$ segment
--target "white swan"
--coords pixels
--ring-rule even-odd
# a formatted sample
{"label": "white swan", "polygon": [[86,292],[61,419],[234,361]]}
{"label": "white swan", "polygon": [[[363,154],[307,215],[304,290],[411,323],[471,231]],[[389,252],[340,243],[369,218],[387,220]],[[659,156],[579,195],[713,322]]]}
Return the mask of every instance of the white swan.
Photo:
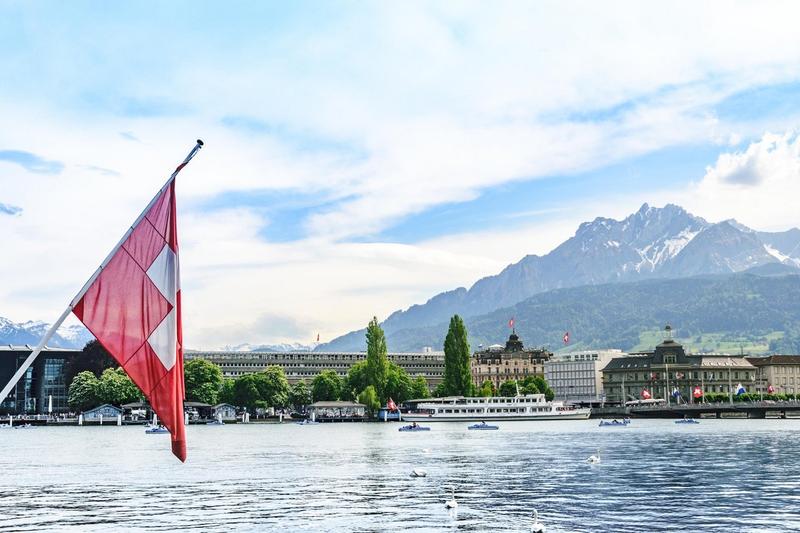
{"label": "white swan", "polygon": [[455,498],[454,493],[454,488],[452,488],[451,499],[446,501],[445,503],[445,507],[449,509],[455,509],[458,507],[458,503]]}
{"label": "white swan", "polygon": [[591,464],[597,464],[601,462],[600,450],[598,449],[596,455],[591,455],[591,456],[587,458],[587,462]]}
{"label": "white swan", "polygon": [[411,471],[410,477],[426,477],[427,475],[427,471],[423,469],[416,468]]}
{"label": "white swan", "polygon": [[531,533],[546,533],[546,528],[543,524],[538,521],[538,511],[534,509],[533,514],[533,522],[531,528]]}

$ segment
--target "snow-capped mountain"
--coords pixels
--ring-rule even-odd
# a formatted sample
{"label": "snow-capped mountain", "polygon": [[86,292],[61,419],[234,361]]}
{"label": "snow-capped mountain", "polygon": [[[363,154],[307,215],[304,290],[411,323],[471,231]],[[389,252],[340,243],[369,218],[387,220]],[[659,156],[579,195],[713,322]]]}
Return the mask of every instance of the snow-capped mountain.
{"label": "snow-capped mountain", "polygon": [[316,344],[312,344],[308,345],[299,343],[289,343],[267,344],[254,345],[247,343],[235,345],[226,345],[222,351],[231,351],[235,352],[239,351],[250,352],[304,352],[311,351],[315,348]]}
{"label": "snow-capped mountain", "polygon": [[[0,345],[36,345],[45,334],[50,325],[41,321],[31,321],[16,323],[0,316]],[[81,349],[88,342],[94,338],[83,326],[77,325],[61,326],[48,343],[49,347],[70,348]]]}
{"label": "snow-capped mountain", "polygon": [[[796,229],[775,233],[757,232],[733,220],[711,223],[673,204],[658,208],[645,204],[636,212],[621,220],[600,217],[580,225],[575,235],[544,256],[530,255],[507,267],[498,274],[478,280],[470,289],[460,288],[438,294],[424,304],[393,313],[382,323],[386,332],[446,322],[455,312],[464,317],[477,316],[518,303],[536,294],[554,289],[655,278],[677,278],[708,274],[734,273],[774,264],[793,269],[800,268],[800,230]],[[334,349],[351,344],[348,337],[361,341],[361,331],[350,333],[325,345],[320,349]]]}

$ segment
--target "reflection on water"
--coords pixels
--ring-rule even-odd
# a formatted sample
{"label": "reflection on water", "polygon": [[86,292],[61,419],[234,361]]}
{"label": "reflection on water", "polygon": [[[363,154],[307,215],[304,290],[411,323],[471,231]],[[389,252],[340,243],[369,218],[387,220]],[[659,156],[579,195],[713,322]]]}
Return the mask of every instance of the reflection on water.
{"label": "reflection on water", "polygon": [[[432,423],[432,432],[399,434],[396,424],[240,425],[188,427],[189,460],[182,465],[169,454],[169,435],[146,435],[141,427],[82,427],[0,430],[0,528],[4,531],[189,531],[529,531],[534,508],[549,531],[577,532],[706,531],[800,531],[800,420],[705,420],[698,426],[681,426],[667,420],[635,420],[630,428],[600,428],[591,421],[505,423],[497,432],[469,432],[463,423]],[[458,511],[448,511],[443,504],[455,489]],[[603,462],[591,466],[585,459],[600,448]],[[428,477],[410,477],[413,468],[425,468]]]}

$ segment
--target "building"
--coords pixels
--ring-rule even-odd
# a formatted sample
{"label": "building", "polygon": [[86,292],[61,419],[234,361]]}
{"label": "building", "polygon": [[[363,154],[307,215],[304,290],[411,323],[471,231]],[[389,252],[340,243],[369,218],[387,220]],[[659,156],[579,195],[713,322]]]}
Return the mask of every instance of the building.
{"label": "building", "polygon": [[[310,383],[315,376],[324,370],[334,370],[342,377],[346,376],[348,371],[353,364],[366,359],[366,352],[256,352],[194,351],[184,353],[185,360],[198,359],[205,359],[220,366],[224,377],[235,378],[242,375],[263,371],[269,366],[277,365],[283,368],[290,385],[303,380]],[[411,377],[422,375],[427,380],[429,387],[433,388],[443,380],[444,368],[444,353],[431,351],[423,353],[388,353],[387,358],[406,370]]]}
{"label": "building", "polygon": [[213,406],[213,418],[220,418],[224,421],[236,421],[237,418],[236,413],[236,409],[233,405],[226,403],[221,403]]}
{"label": "building", "polygon": [[[607,402],[618,403],[642,399],[644,390],[654,399],[664,399],[668,402],[677,401],[690,403],[694,401],[692,391],[695,386],[699,386],[704,393],[721,393],[734,394],[739,383],[749,391],[755,391],[757,378],[756,367],[744,357],[724,354],[687,354],[682,345],[672,338],[672,329],[668,325],[664,331],[664,340],[651,352],[645,352],[622,357],[612,358],[603,369],[603,385]],[[676,390],[679,396],[673,395]]]}
{"label": "building", "polygon": [[[52,400],[52,413],[64,413],[69,411],[67,403],[67,385],[64,378],[65,363],[83,352],[80,350],[45,347],[0,406],[0,414],[47,414]],[[33,350],[29,345],[17,346],[5,345],[0,347],[0,389],[7,384]]]}
{"label": "building", "polygon": [[756,367],[757,384],[755,392],[768,393],[771,385],[775,394],[795,394],[800,393],[800,355],[774,355],[763,357],[748,357],[747,361]]}
{"label": "building", "polygon": [[614,358],[626,356],[627,354],[617,349],[580,351],[554,354],[550,359],[544,363],[544,377],[555,394],[555,398],[572,403],[589,404],[601,403],[604,399],[604,393],[602,375],[603,368]]}
{"label": "building", "polygon": [[87,411],[83,412],[84,422],[97,422],[116,423],[118,416],[123,415],[123,409],[114,406],[110,404],[103,404]]}
{"label": "building", "polygon": [[322,401],[311,404],[307,409],[312,420],[321,421],[361,421],[366,419],[366,406],[359,403],[344,401]]}
{"label": "building", "polygon": [[529,376],[544,376],[544,364],[553,354],[545,349],[538,349],[526,350],[522,342],[513,330],[505,345],[491,345],[486,349],[474,353],[471,362],[471,370],[473,383],[479,388],[484,381],[490,381],[498,388],[504,381],[515,380],[521,380]]}

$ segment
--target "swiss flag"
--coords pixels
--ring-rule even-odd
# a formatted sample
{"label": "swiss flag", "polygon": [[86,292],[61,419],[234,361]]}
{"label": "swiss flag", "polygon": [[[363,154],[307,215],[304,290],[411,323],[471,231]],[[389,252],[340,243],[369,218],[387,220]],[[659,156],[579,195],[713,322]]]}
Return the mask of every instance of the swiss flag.
{"label": "swiss flag", "polygon": [[695,386],[693,390],[693,394],[694,398],[701,398],[703,395],[702,389],[698,386]]}
{"label": "swiss flag", "polygon": [[770,394],[774,393],[775,390],[773,386],[770,384],[767,389],[768,394]]}
{"label": "swiss flag", "polygon": [[73,312],[122,367],[149,400],[153,410],[171,433],[173,453],[183,462],[186,458],[186,447],[183,403],[184,395],[181,309],[181,300],[176,219],[175,182],[173,178],[162,190],[74,307]]}
{"label": "swiss flag", "polygon": [[390,398],[388,400],[387,407],[389,411],[393,411],[397,410],[397,407],[394,401]]}
{"label": "swiss flag", "polygon": [[508,325],[509,328],[513,328],[514,326],[515,321],[513,317],[509,320]]}
{"label": "swiss flag", "polygon": [[641,392],[641,398],[646,400],[647,399],[651,399],[651,394],[647,389],[643,389]]}
{"label": "swiss flag", "polygon": [[565,332],[563,336],[563,342],[566,344],[570,343],[569,342],[569,332]]}

